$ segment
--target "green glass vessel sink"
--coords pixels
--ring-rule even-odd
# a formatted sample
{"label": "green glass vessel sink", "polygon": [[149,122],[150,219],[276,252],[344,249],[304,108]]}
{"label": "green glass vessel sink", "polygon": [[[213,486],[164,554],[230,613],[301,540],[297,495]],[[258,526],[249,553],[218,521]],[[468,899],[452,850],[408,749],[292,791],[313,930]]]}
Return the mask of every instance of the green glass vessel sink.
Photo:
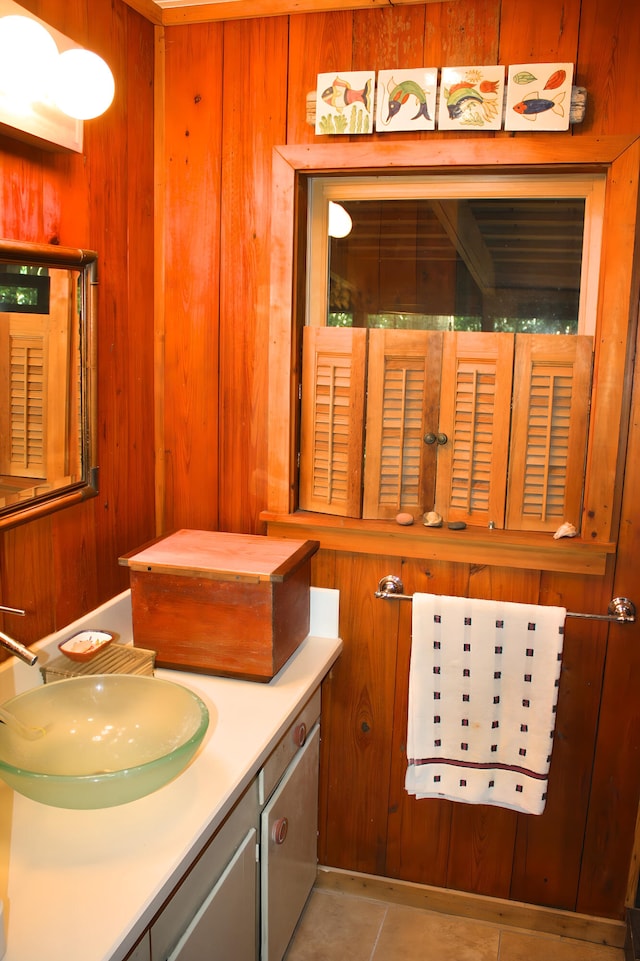
{"label": "green glass vessel sink", "polygon": [[189,763],[205,735],[209,722],[208,708],[195,694],[177,683],[147,676],[109,674],[92,676],[80,676],[45,684],[8,700],[1,706],[32,732],[28,737],[18,724],[0,723],[0,777],[16,791],[44,804],[68,808],[101,808],[122,804],[152,793],[178,775]]}

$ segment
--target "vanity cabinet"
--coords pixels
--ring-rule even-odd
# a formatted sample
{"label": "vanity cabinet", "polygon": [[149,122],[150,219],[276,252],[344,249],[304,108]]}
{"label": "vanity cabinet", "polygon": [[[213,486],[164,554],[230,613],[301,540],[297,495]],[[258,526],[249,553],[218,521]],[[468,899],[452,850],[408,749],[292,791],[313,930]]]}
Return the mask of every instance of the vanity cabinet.
{"label": "vanity cabinet", "polygon": [[151,957],[149,932],[147,931],[141,939],[125,957],[124,961],[150,961]]}
{"label": "vanity cabinet", "polygon": [[178,886],[126,961],[281,961],[316,877],[320,715],[321,697],[318,688],[296,717],[269,756],[262,768]]}
{"label": "vanity cabinet", "polygon": [[257,780],[255,778],[210,842],[192,866],[150,928],[151,961],[231,961],[257,961],[257,901],[258,881],[257,824],[259,818]]}

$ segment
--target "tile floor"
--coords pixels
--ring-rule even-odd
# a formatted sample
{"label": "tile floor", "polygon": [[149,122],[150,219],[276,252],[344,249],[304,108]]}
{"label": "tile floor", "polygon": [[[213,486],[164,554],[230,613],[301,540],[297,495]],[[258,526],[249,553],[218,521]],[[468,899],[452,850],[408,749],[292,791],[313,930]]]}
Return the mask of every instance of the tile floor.
{"label": "tile floor", "polygon": [[398,905],[346,894],[314,889],[286,954],[285,961],[625,961],[622,949],[435,913],[426,910]]}

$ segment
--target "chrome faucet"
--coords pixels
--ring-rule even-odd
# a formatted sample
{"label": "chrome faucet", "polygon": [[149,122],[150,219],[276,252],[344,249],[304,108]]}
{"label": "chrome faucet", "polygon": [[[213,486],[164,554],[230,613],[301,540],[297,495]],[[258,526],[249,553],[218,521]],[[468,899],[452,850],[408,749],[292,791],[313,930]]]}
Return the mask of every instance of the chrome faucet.
{"label": "chrome faucet", "polygon": [[[0,630],[0,646],[7,650],[11,654],[16,656],[25,663],[32,667],[39,660],[37,655],[22,644]],[[25,617],[26,610],[9,607],[0,604],[0,612],[15,614]]]}
{"label": "chrome faucet", "polygon": [[0,630],[0,647],[2,647],[12,654],[16,656],[30,666],[32,666],[38,661],[38,655]]}

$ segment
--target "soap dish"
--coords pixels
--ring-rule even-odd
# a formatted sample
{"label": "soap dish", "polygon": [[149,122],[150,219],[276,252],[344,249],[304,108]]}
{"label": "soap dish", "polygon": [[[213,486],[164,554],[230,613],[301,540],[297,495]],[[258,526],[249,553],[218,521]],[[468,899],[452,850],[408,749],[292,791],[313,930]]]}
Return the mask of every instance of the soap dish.
{"label": "soap dish", "polygon": [[65,640],[58,645],[60,651],[67,657],[75,661],[85,662],[91,659],[113,641],[113,635],[109,632],[94,630],[84,630]]}
{"label": "soap dish", "polygon": [[120,643],[114,638],[114,642],[107,645],[95,656],[84,662],[73,661],[66,654],[57,656],[39,668],[45,683],[71,677],[104,674],[132,674],[154,676],[156,652]]}

